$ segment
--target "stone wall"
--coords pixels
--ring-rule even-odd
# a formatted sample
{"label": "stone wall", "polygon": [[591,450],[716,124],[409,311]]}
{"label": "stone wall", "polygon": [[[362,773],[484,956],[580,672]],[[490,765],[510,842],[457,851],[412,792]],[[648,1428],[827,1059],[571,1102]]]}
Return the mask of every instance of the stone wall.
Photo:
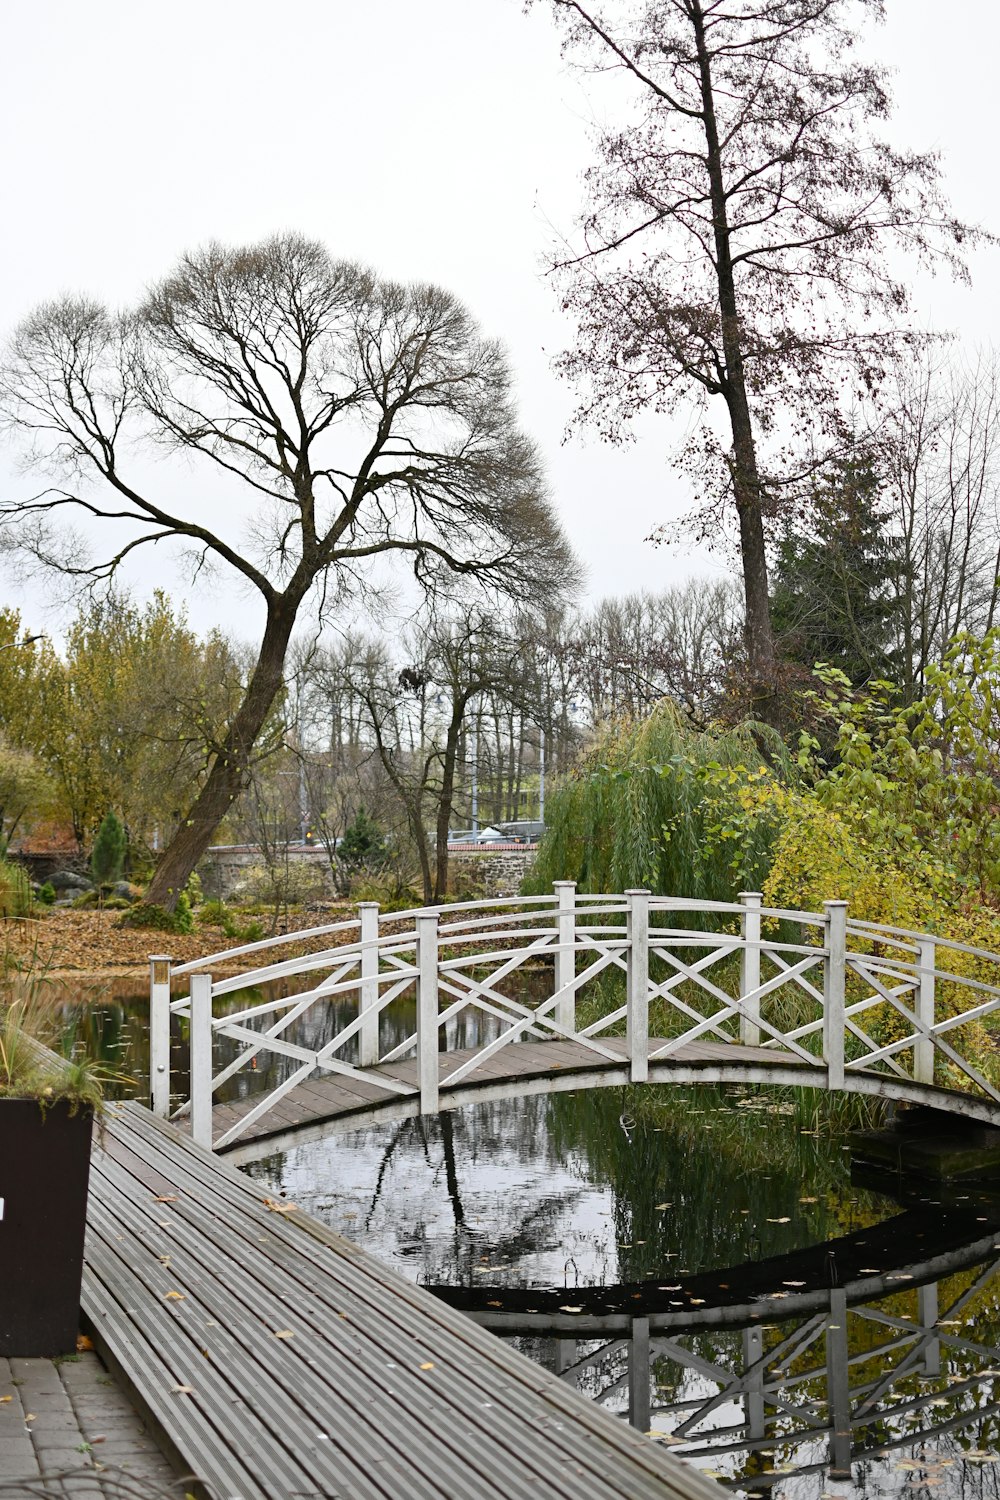
{"label": "stone wall", "polygon": [[[253,868],[263,868],[264,860],[261,852],[257,847],[234,846],[216,846],[208,849],[198,864],[198,872],[205,896],[212,899],[228,900]],[[330,899],[334,894],[332,880],[329,874],[329,860],[325,847],[298,847],[287,852],[290,866],[315,866],[318,878],[324,876]]]}
{"label": "stone wall", "polygon": [[[487,898],[500,898],[518,895],[522,881],[533,862],[537,851],[535,845],[516,848],[497,849],[488,847],[452,853],[449,858],[450,885],[453,892],[469,887]],[[217,846],[208,850],[199,863],[198,871],[206,897],[228,900],[253,867],[263,866],[263,857],[257,848]],[[330,870],[327,854],[322,846],[289,850],[288,857],[291,864],[306,863],[317,867],[317,874]],[[329,896],[334,894],[331,880]]]}
{"label": "stone wall", "polygon": [[487,847],[451,854],[449,858],[449,885],[454,892],[465,884],[477,887],[486,898],[499,898],[519,895],[521,883],[534,861],[537,851],[533,845],[515,849],[491,849]]}

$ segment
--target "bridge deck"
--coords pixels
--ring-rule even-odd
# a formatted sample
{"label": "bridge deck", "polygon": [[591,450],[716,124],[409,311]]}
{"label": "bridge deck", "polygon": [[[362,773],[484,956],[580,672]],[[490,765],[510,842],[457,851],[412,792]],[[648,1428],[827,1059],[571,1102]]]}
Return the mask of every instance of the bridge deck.
{"label": "bridge deck", "polygon": [[[461,1103],[474,1094],[484,1098],[490,1090],[501,1093],[507,1085],[527,1094],[533,1082],[549,1087],[573,1087],[572,1079],[591,1082],[628,1083],[625,1038],[601,1038],[601,1044],[616,1054],[608,1060],[582,1043],[567,1041],[518,1042],[501,1048],[456,1086],[449,1083],[452,1076],[479,1049],[457,1049],[439,1055],[441,1101],[447,1108],[448,1096],[460,1093]],[[339,1124],[342,1129],[365,1124],[374,1111],[384,1118],[418,1112],[417,1096],[390,1094],[376,1082],[380,1075],[417,1088],[417,1061],[407,1060],[368,1068],[366,1077],[331,1074],[296,1086],[242,1133],[234,1145],[236,1151],[271,1137],[307,1131],[309,1126]],[[826,1068],[808,1064],[792,1054],[759,1047],[701,1041],[688,1043],[660,1063],[650,1063],[651,1082],[682,1070],[695,1070],[708,1076],[713,1067],[738,1065],[816,1073],[816,1086],[825,1086]],[[235,1102],[216,1105],[213,1110],[213,1133],[216,1139],[255,1109],[259,1099],[251,1095]],[[649,1054],[669,1044],[666,1039],[649,1039]]]}
{"label": "bridge deck", "polygon": [[268,1199],[262,1189],[135,1104],[116,1109],[93,1160],[82,1306],[99,1350],[124,1379],[180,1465],[199,1477],[201,1494],[217,1499],[284,1500],[289,1496],[350,1500],[540,1500],[712,1500],[717,1487],[478,1327],[307,1216]]}

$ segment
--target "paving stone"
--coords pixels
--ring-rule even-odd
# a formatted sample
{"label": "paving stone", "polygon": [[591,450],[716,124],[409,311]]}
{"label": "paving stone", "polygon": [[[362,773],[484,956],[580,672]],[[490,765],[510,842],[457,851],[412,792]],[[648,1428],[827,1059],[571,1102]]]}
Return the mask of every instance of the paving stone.
{"label": "paving stone", "polygon": [[79,1469],[84,1461],[84,1455],[70,1447],[48,1449],[38,1455],[38,1461],[43,1477],[50,1474],[54,1474],[64,1470],[72,1470]]}
{"label": "paving stone", "polygon": [[22,1457],[33,1461],[35,1451],[30,1436],[26,1434],[15,1436],[0,1436],[0,1472],[3,1468],[13,1465]]}

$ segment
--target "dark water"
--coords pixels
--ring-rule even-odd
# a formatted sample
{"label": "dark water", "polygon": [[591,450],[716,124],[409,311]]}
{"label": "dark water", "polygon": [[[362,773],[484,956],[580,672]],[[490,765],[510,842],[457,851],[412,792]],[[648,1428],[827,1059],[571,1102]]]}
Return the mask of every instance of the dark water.
{"label": "dark water", "polygon": [[[807,1106],[765,1094],[642,1088],[495,1103],[308,1143],[245,1170],[500,1334],[562,1378],[721,1479],[737,1494],[820,1500],[825,1496],[1000,1497],[1000,1194],[968,1191],[907,1193],[897,1181],[866,1180],[854,1172],[844,1138],[810,1118]],[[106,990],[96,1007],[63,1007],[62,1023],[141,1079],[146,1065],[145,1004]],[[406,1036],[413,1014],[404,1008],[385,1022],[391,1036]]]}

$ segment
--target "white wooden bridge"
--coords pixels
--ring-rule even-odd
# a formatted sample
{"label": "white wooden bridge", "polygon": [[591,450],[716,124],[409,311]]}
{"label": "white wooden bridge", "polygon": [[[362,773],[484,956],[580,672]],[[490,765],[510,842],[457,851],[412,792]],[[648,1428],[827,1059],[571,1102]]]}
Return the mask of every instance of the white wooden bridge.
{"label": "white wooden bridge", "polygon": [[155,1114],[189,1118],[195,1140],[247,1160],[286,1145],[288,1137],[358,1128],[377,1118],[400,1118],[491,1098],[646,1082],[775,1084],[843,1091],[922,1104],[1000,1126],[1000,1090],[972,1060],[965,1029],[1000,1012],[1000,956],[920,933],[853,920],[844,901],[827,902],[820,913],[767,908],[754,892],[729,905],[653,895],[642,890],[606,895],[581,894],[571,882],[557,882],[552,895],[382,913],[375,903],[362,903],[356,919],[267,939],[175,967],[165,955],[151,958],[151,1093]]}

